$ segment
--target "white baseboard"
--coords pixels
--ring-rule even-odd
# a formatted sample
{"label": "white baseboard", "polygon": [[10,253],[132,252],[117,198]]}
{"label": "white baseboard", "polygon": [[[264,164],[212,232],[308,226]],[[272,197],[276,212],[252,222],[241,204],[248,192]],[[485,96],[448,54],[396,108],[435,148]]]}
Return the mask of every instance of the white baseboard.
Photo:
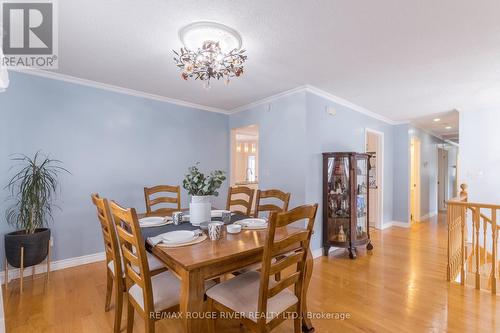
{"label": "white baseboard", "polygon": [[[323,248],[319,248],[311,251],[312,253],[313,259],[315,259],[319,257],[323,256]],[[329,253],[338,249],[340,249],[341,248],[331,246],[329,249]]]}
{"label": "white baseboard", "polygon": [[426,220],[431,218],[437,215],[438,215],[438,211],[433,211],[435,212],[429,212],[429,213],[425,215],[420,217],[420,220]]}
{"label": "white baseboard", "polygon": [[312,253],[313,258],[315,259],[322,256],[323,254],[323,248],[317,248],[319,249],[315,249],[311,251]]}
{"label": "white baseboard", "polygon": [[[78,257],[70,258],[54,261],[50,263],[50,270],[54,271],[77,266],[105,260],[105,252],[100,252],[94,254],[86,255]],[[20,274],[20,269],[16,268],[9,269],[9,281],[16,278],[19,278]],[[44,262],[40,264],[35,266],[35,274],[44,273],[46,272],[46,263]],[[26,268],[23,275],[26,277],[31,275],[32,269],[30,268]],[[4,271],[0,273],[0,282],[3,284],[5,281],[5,275]]]}
{"label": "white baseboard", "polygon": [[383,227],[382,228],[383,230],[394,226],[395,227],[410,228],[410,223],[398,221],[390,221],[392,222],[388,222],[384,223]]}

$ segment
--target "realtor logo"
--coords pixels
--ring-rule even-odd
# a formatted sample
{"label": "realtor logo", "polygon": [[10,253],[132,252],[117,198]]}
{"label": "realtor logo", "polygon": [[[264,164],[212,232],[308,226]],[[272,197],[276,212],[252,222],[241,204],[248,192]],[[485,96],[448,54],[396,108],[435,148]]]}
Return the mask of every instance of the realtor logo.
{"label": "realtor logo", "polygon": [[57,20],[54,1],[39,1],[33,0],[28,2],[16,1],[4,1],[2,4],[2,26],[3,30],[2,43],[3,52],[2,65],[9,67],[27,67],[46,68],[53,69],[57,68]]}

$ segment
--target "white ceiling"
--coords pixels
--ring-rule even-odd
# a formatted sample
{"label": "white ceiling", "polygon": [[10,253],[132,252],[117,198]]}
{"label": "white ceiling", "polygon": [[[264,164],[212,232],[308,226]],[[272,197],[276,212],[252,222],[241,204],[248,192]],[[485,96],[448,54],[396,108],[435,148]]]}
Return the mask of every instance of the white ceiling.
{"label": "white ceiling", "polygon": [[[59,0],[60,73],[203,105],[229,110],[304,84],[309,84],[396,121],[405,120],[453,109],[473,110],[500,108],[500,1],[464,0],[388,0],[366,1],[324,0],[306,1],[275,0],[271,1],[191,0],[176,1],[162,0]],[[207,92],[199,82],[181,80],[172,59],[172,49],[179,49],[178,30],[186,24],[201,20],[216,21],[237,29],[241,34],[249,56],[245,75],[226,86],[219,81]]]}

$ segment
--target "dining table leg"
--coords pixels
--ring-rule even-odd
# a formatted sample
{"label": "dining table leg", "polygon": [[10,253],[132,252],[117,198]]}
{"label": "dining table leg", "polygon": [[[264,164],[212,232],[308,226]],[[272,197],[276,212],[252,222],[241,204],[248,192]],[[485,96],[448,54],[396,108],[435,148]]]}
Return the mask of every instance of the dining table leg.
{"label": "dining table leg", "polygon": [[195,333],[204,332],[206,323],[203,319],[204,304],[205,284],[203,276],[199,270],[194,270],[192,271],[187,271],[182,274],[182,283],[180,297],[180,310],[183,322],[183,325],[186,333]]}
{"label": "dining table leg", "polygon": [[308,317],[307,300],[307,293],[311,279],[313,270],[313,263],[314,265],[313,256],[311,251],[309,248],[306,260],[304,282],[302,294],[302,331],[305,333],[311,333],[315,331],[314,327],[312,325],[312,320]]}

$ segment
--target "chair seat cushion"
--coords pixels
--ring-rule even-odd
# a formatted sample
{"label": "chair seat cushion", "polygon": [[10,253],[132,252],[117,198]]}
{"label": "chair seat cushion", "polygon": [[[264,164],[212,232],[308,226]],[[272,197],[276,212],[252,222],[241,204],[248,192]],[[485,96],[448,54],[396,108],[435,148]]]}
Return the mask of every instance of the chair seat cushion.
{"label": "chair seat cushion", "polygon": [[[235,277],[221,283],[207,290],[207,296],[238,313],[257,323],[257,316],[261,274],[256,271],[250,271]],[[298,300],[294,293],[286,289],[273,297],[268,299],[266,321],[269,322],[278,314],[283,312],[291,306],[297,303]],[[269,282],[270,288],[278,283],[270,278]]]}
{"label": "chair seat cushion", "polygon": [[147,258],[149,266],[150,271],[153,271],[165,267],[165,264],[159,259],[154,255],[148,252],[146,252],[147,254]]}
{"label": "chair seat cushion", "polygon": [[[159,312],[179,304],[181,281],[169,271],[166,271],[151,277],[153,296],[154,311]],[[140,306],[144,309],[143,293],[141,287],[135,284],[129,289],[129,293]],[[217,284],[214,281],[210,280],[205,282],[205,290]]]}
{"label": "chair seat cushion", "polygon": [[[154,309],[156,311],[160,311],[179,304],[180,290],[180,280],[169,271],[166,271],[151,277],[152,288]],[[143,290],[135,283],[129,290],[129,295],[133,297],[136,302],[144,309]]]}
{"label": "chair seat cushion", "polygon": [[[162,268],[166,267],[165,266],[162,261],[160,261],[157,257],[152,254],[148,252],[146,252],[147,254],[147,258],[150,271],[153,271]],[[114,263],[112,259],[108,264],[108,267],[115,276],[114,269]],[[139,272],[139,269],[137,267],[133,267],[136,272]],[[122,270],[124,267],[124,265],[122,261]]]}

